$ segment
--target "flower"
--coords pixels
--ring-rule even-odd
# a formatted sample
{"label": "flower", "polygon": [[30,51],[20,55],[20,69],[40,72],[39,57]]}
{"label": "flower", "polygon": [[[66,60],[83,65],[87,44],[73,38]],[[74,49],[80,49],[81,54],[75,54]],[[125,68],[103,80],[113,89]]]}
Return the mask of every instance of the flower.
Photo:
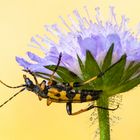
{"label": "flower", "polygon": [[[45,34],[44,36],[36,35],[36,37],[32,37],[31,41],[36,45],[35,47],[40,49],[46,57],[42,58],[31,52],[27,52],[28,57],[32,60],[29,62],[24,59],[25,58],[16,57],[16,61],[22,66],[23,66],[25,70],[29,70],[33,72],[47,73],[50,74],[50,70],[45,68],[46,65],[56,65],[61,51],[63,55],[60,65],[66,68],[70,71],[75,73],[79,77],[85,80],[92,77],[87,74],[83,75],[81,67],[80,68],[78,57],[82,62],[83,64],[86,63],[86,56],[87,50],[93,55],[100,69],[104,62],[105,57],[111,45],[113,44],[114,48],[112,56],[110,60],[112,64],[116,62],[120,59],[123,54],[126,54],[127,57],[121,72],[122,74],[125,68],[129,65],[130,67],[132,62],[138,63],[140,60],[140,42],[137,37],[133,35],[127,27],[128,19],[124,16],[122,16],[121,24],[117,23],[116,16],[114,11],[114,7],[110,7],[111,20],[107,20],[104,24],[100,18],[100,11],[98,7],[95,9],[96,13],[96,21],[92,22],[94,21],[89,17],[88,11],[86,7],[84,8],[88,16],[88,18],[83,17],[79,14],[77,10],[74,10],[73,13],[76,17],[76,21],[69,15],[68,17],[71,22],[71,26],[68,25],[65,20],[61,16],[62,23],[68,28],[69,32],[63,31],[57,24],[51,25],[45,25],[46,31],[58,37],[58,43],[48,38]],[[138,78],[139,73],[133,71],[140,69],[139,68],[139,64],[135,64],[133,68],[135,70],[129,70],[131,74],[124,74],[124,82],[133,78],[131,76]],[[108,76],[108,80],[106,80],[106,84],[109,88],[109,80],[112,80],[111,76]],[[46,43],[49,47],[48,49],[43,46],[42,43]],[[122,91],[117,89],[113,94],[121,92]],[[98,72],[93,72],[94,68],[92,69],[92,73],[98,74]],[[95,87],[98,87],[98,81],[97,84],[95,82]],[[122,92],[126,91],[123,86]],[[121,82],[119,80],[113,79],[117,82]],[[133,85],[136,85],[140,82],[138,82]],[[119,77],[118,74],[115,78],[116,78]],[[135,86],[131,86],[132,89]],[[120,77],[122,76],[120,73]]]}
{"label": "flower", "polygon": [[[114,11],[114,7],[110,7],[110,11],[111,15],[110,20],[103,22],[100,17],[100,12],[99,8],[94,9],[96,12],[95,21],[92,20],[89,15],[86,7],[84,7],[88,18],[82,17],[76,9],[73,13],[77,19],[75,21],[69,14],[68,18],[71,23],[70,27],[62,17],[60,17],[61,21],[69,31],[68,32],[60,28],[57,24],[51,25],[45,25],[47,32],[52,34],[56,36],[58,41],[54,41],[45,35],[43,37],[39,35],[32,37],[31,41],[35,44],[34,48],[35,47],[40,49],[44,54],[44,58],[40,57],[32,52],[27,52],[28,57],[32,60],[29,62],[24,59],[25,58],[16,57],[16,61],[26,70],[33,72],[38,76],[45,78],[51,74],[50,72],[54,70],[54,67],[57,63],[60,52],[62,52],[62,58],[60,66],[56,72],[57,74],[55,78],[60,78],[56,80],[66,82],[77,81],[81,80],[85,81],[97,75],[100,77],[95,81],[91,81],[89,85],[86,86],[86,88],[98,89],[103,91],[103,93],[97,101],[98,106],[109,107],[109,102],[108,98],[113,95],[130,90],[136,86],[140,83],[140,42],[137,36],[134,36],[132,32],[127,28],[128,18],[122,15],[122,19],[120,23],[117,22],[116,16]],[[105,140],[109,140],[110,136],[109,131],[109,115],[108,110],[104,110],[98,109],[98,113],[100,132],[100,139]],[[49,46],[48,50],[42,43]]]}

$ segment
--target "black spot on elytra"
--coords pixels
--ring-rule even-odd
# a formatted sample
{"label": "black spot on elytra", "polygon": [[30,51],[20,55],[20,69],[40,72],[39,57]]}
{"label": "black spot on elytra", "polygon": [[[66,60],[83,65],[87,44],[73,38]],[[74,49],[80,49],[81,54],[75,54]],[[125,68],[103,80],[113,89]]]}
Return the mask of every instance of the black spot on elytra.
{"label": "black spot on elytra", "polygon": [[92,100],[97,100],[102,92],[102,90],[81,90],[80,96],[81,94],[80,98],[81,102],[86,102],[86,98],[89,94],[92,98]]}
{"label": "black spot on elytra", "polygon": [[59,97],[60,97],[60,93],[58,93],[54,96]]}
{"label": "black spot on elytra", "polygon": [[67,93],[66,96],[67,98],[72,99],[75,97],[76,93],[75,91],[69,90],[65,92]]}

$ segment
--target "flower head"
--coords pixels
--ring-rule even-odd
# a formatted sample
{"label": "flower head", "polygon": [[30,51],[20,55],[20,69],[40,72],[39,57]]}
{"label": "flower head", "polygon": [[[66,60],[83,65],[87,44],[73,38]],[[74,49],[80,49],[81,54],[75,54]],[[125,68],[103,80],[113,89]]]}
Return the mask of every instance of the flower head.
{"label": "flower head", "polygon": [[[97,101],[98,106],[109,107],[109,102],[108,98],[113,95],[130,90],[136,86],[140,83],[140,42],[137,37],[133,35],[127,27],[128,19],[123,15],[120,23],[117,22],[113,7],[110,7],[111,18],[105,22],[101,21],[99,8],[95,9],[96,13],[95,20],[92,20],[89,16],[87,9],[85,8],[88,18],[82,17],[76,9],[73,13],[77,20],[74,20],[69,14],[68,18],[71,23],[70,27],[62,17],[60,17],[63,23],[69,31],[67,32],[59,27],[57,24],[51,25],[46,25],[45,27],[48,32],[57,37],[58,42],[55,42],[45,35],[43,36],[38,35],[30,40],[35,44],[35,46],[44,52],[44,58],[40,57],[32,52],[27,52],[27,56],[32,60],[29,62],[22,58],[16,57],[17,62],[26,70],[33,72],[38,76],[46,78],[46,76],[50,77],[50,71],[54,70],[54,65],[56,65],[58,61],[58,57],[61,51],[62,53],[62,59],[59,67],[56,73],[58,74],[55,78],[60,81],[67,82],[83,80],[84,81],[88,80],[97,75],[101,75],[96,81],[92,81],[87,85],[80,88],[94,89],[98,89],[103,91],[102,95]],[[99,139],[109,140],[109,114],[107,110],[98,109],[99,122],[101,138]],[[49,48],[45,48],[42,44],[47,44]]]}
{"label": "flower head", "polygon": [[[127,25],[128,19],[124,16],[122,16],[121,24],[117,23],[116,17],[114,11],[114,7],[110,7],[111,18],[104,23],[102,21],[100,18],[100,13],[99,8],[94,9],[96,12],[95,21],[91,20],[91,19],[85,6],[84,8],[88,16],[88,18],[83,17],[79,14],[77,10],[72,11],[76,18],[76,22],[69,14],[68,18],[71,23],[70,27],[61,16],[62,23],[68,28],[69,32],[67,32],[59,27],[57,24],[51,25],[45,25],[46,31],[58,37],[58,43],[48,38],[45,34],[43,37],[39,35],[32,37],[31,41],[42,51],[43,51],[45,56],[46,57],[42,58],[31,52],[27,52],[27,56],[32,60],[29,62],[22,58],[16,57],[17,62],[27,70],[27,69],[33,72],[50,73],[50,71],[43,66],[50,65],[56,65],[61,51],[63,55],[62,60],[60,65],[64,67],[73,72],[84,80],[89,78],[92,76],[86,76],[89,74],[84,74],[79,64],[78,57],[83,64],[86,63],[87,55],[87,49],[91,53],[98,65],[99,70],[103,67],[106,55],[112,45],[115,47],[112,50],[112,54],[110,54],[110,65],[116,62],[120,59],[123,54],[126,54],[127,58],[124,58],[126,62],[123,62],[123,67],[121,72],[124,73],[124,81],[132,79],[132,75],[134,77],[139,76],[139,74],[130,69],[129,71],[133,71],[130,75],[125,72],[126,66],[130,65],[136,66],[132,69],[136,69],[137,72],[139,67],[138,63],[140,60],[140,41],[127,29]],[[99,73],[94,70],[98,68],[93,68],[93,75],[97,74]],[[43,46],[42,43],[46,43],[49,47],[48,49]],[[119,76],[117,74],[116,78],[119,77],[119,79],[122,75]],[[138,65],[134,65],[134,61]],[[121,82],[114,79],[114,81]],[[115,72],[111,73],[115,75]],[[41,41],[36,41],[39,39]],[[139,83],[137,82],[136,86]],[[95,86],[96,88],[96,83]],[[117,91],[118,92],[121,90]]]}

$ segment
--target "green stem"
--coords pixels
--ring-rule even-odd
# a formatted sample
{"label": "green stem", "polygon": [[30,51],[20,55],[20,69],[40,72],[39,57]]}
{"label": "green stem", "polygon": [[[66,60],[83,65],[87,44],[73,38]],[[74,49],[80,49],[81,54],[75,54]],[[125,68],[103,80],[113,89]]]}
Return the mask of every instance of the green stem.
{"label": "green stem", "polygon": [[[102,109],[98,109],[99,124],[100,134],[100,140],[110,140],[110,131],[109,116],[109,111],[107,110]],[[108,98],[106,97],[102,97],[104,96],[100,97],[100,99],[98,99],[97,104],[98,106],[107,107],[108,107]]]}

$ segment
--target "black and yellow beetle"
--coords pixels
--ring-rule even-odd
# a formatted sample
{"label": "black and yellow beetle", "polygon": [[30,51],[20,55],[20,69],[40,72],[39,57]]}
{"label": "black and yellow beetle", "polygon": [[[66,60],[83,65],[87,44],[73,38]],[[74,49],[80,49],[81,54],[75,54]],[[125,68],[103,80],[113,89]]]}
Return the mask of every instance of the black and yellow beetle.
{"label": "black and yellow beetle", "polygon": [[[49,106],[52,102],[61,103],[66,103],[66,109],[68,114],[71,115],[76,115],[89,110],[96,107],[97,108],[99,108],[107,110],[116,110],[118,107],[112,109],[110,108],[106,108],[101,106],[97,106],[93,105],[93,104],[86,108],[73,113],[72,110],[72,103],[77,103],[88,102],[96,100],[98,100],[103,92],[102,90],[86,90],[84,89],[80,90],[75,88],[77,88],[84,85],[89,83],[94,80],[101,77],[105,72],[100,73],[98,76],[93,77],[90,79],[84,82],[79,82],[61,83],[57,82],[53,80],[53,77],[59,66],[61,60],[62,54],[60,53],[59,57],[58,62],[48,82],[48,84],[47,85],[45,80],[44,80],[39,84],[35,75],[35,74],[29,71],[28,72],[34,77],[35,83],[35,84],[25,75],[23,75],[24,81],[25,79],[25,84],[19,86],[13,87],[8,85],[1,81],[0,82],[6,86],[10,88],[18,88],[23,87],[20,91],[15,94],[10,98],[2,104],[0,106],[1,107],[21,92],[25,90],[26,89],[36,94],[39,98],[40,101],[43,98],[47,99],[47,105]],[[109,69],[105,70],[108,71],[108,70]]]}

